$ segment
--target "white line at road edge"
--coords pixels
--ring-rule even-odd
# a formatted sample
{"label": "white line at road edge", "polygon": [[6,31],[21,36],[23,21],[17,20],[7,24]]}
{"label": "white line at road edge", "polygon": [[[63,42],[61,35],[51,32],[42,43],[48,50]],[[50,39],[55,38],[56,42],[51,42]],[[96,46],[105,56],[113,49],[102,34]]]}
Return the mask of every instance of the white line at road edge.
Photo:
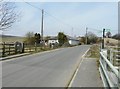
{"label": "white line at road edge", "polygon": [[68,86],[68,89],[71,87],[76,76],[81,65],[85,56],[90,49],[90,48],[82,55],[81,60],[77,67],[77,69],[76,69],[74,74]]}

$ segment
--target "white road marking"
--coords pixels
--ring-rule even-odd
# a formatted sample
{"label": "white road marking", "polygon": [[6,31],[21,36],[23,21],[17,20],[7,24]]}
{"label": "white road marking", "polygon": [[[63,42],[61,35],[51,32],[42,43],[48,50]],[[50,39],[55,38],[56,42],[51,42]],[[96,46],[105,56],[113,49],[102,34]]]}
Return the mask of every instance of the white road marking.
{"label": "white road marking", "polygon": [[90,49],[90,48],[83,54],[85,55],[82,55],[80,63],[78,65],[77,69],[76,69],[73,77],[71,81],[70,80],[70,84],[68,86],[69,89],[71,87],[76,76],[81,65],[85,56]]}

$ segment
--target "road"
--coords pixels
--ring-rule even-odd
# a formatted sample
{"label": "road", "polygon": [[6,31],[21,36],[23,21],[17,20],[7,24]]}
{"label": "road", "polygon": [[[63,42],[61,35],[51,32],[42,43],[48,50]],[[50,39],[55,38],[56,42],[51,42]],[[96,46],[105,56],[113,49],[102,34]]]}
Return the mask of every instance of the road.
{"label": "road", "polygon": [[90,46],[84,45],[82,45],[80,46],[68,48],[64,48],[54,51],[42,53],[39,53],[27,56],[16,58],[13,59],[15,60],[7,61],[3,62],[2,65],[2,87],[66,87],[70,81],[74,72],[77,67],[78,64],[81,60],[82,55],[88,50]]}

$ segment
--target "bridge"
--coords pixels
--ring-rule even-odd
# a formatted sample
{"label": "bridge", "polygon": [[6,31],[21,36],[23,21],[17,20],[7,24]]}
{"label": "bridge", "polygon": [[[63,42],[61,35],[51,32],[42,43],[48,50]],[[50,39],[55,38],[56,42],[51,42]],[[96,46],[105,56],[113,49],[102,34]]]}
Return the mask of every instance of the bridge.
{"label": "bridge", "polygon": [[[8,60],[3,61],[2,64],[2,87],[4,87],[3,89],[6,87],[103,87],[109,89],[107,88],[113,89],[111,88],[118,89],[120,88],[120,78],[119,74],[120,58],[120,54],[119,47],[106,47],[106,49],[101,49],[100,47],[100,58],[99,62],[100,62],[99,68],[99,72],[96,65],[96,60],[92,58],[84,58],[84,55],[87,53],[88,49],[92,46],[88,45],[82,45],[80,46],[67,48],[63,48],[56,50],[44,52],[26,56],[15,58]],[[100,75],[99,77],[99,73],[100,71]],[[101,80],[100,78],[101,75]]]}
{"label": "bridge", "polygon": [[120,66],[120,47],[114,46],[108,46],[110,47],[106,47],[106,49],[101,49],[100,56],[100,67],[99,68],[102,79],[104,86],[104,87],[108,87],[112,89],[119,89],[120,87],[120,74],[119,70]]}

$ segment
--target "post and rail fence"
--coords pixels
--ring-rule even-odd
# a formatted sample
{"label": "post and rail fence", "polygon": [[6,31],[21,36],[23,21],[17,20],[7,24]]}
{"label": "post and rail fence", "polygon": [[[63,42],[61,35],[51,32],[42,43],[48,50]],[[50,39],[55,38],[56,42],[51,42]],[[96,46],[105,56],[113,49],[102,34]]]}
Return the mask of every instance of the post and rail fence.
{"label": "post and rail fence", "polygon": [[23,53],[24,51],[24,44],[18,43],[20,42],[12,43],[8,43],[2,42],[4,43],[0,43],[0,57],[4,57],[10,55],[18,54],[19,53]]}
{"label": "post and rail fence", "polygon": [[27,53],[39,52],[53,49],[58,48],[57,46],[53,48],[52,48],[48,46],[42,46],[42,44],[33,44],[33,45],[25,43],[18,42],[14,42],[8,43],[2,42],[4,43],[0,43],[0,57],[5,57],[16,54]]}

